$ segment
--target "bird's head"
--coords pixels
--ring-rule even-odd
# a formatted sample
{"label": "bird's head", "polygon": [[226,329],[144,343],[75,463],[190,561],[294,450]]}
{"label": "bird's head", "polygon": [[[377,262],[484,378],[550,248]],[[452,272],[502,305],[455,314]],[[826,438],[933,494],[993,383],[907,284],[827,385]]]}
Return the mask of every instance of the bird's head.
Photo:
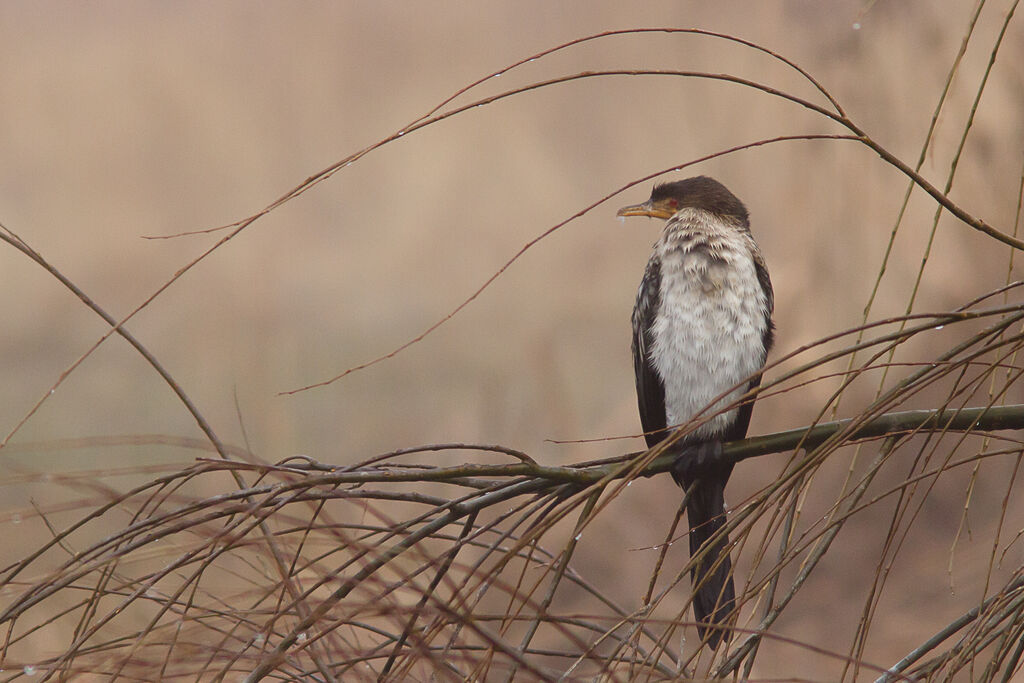
{"label": "bird's head", "polygon": [[624,207],[618,210],[617,216],[648,216],[667,220],[684,208],[694,208],[704,210],[720,216],[733,218],[742,224],[747,224],[748,213],[741,201],[719,182],[707,176],[698,176],[674,182],[656,185],[649,199],[643,203]]}

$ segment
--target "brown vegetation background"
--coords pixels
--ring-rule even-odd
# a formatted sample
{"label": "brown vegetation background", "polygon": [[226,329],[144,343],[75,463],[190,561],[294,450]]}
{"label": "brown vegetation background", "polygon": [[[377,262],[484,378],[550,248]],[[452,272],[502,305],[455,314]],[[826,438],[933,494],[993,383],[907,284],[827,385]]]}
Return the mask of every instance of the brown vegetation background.
{"label": "brown vegetation background", "polygon": [[[531,238],[637,177],[733,146],[777,135],[840,131],[802,108],[729,83],[646,77],[609,77],[564,84],[481,107],[387,145],[265,217],[177,282],[128,325],[180,382],[225,442],[243,445],[268,462],[299,454],[340,465],[407,445],[452,441],[506,444],[553,465],[639,450],[640,439],[554,444],[550,440],[602,439],[638,433],[629,343],[629,317],[636,287],[659,223],[615,220],[616,207],[646,198],[650,183],[629,190],[565,226],[533,248],[463,312],[403,354],[327,387],[287,397],[277,393],[327,378],[405,343],[460,303]],[[646,26],[698,27],[733,34],[777,50],[810,71],[875,139],[912,165],[973,8],[973,2],[791,2],[339,3],[8,3],[0,6],[0,219],[118,318],[126,314],[217,236],[142,239],[223,225],[253,214],[313,173],[396,131],[475,79],[556,44],[602,30]],[[854,142],[782,143],[716,159],[691,170],[719,178],[747,203],[776,287],[777,356],[860,322],[906,187],[906,178]],[[172,447],[88,448],[60,445],[56,440],[131,434],[202,436],[170,390],[124,341],[113,337],[69,377],[0,452],[4,543],[0,563],[14,561],[48,532],[31,506],[52,510],[51,523],[69,523],[83,512],[80,493],[22,473],[89,472],[120,491],[146,475],[111,470],[192,461],[196,452]],[[108,329],[104,324],[22,254],[0,248],[0,431],[6,436],[64,371]],[[888,665],[977,600],[958,588],[984,570],[991,549],[965,533],[954,543],[968,492],[960,482],[932,495],[891,576],[882,602],[895,617],[878,621],[872,634],[874,663]],[[1024,29],[1014,22],[983,97],[951,194],[960,204],[1003,231],[1012,232],[1024,137]],[[740,75],[814,99],[810,86],[768,58],[700,36],[650,34],[606,39],[538,61],[485,85],[483,94],[567,73],[604,68],[686,69]],[[572,564],[626,603],[646,588],[651,546],[660,543],[680,497],[666,476],[633,484],[583,543]],[[849,525],[830,559],[777,627],[782,634],[843,651],[878,556],[873,528],[885,511]],[[1008,281],[1007,252],[948,215],[942,217],[914,310],[949,310]],[[1005,1],[982,15],[921,173],[941,185],[1006,8]],[[873,319],[903,313],[920,264],[935,204],[919,192],[912,200],[873,310]],[[809,424],[838,382],[822,382],[757,406],[751,435]],[[740,501],[777,476],[780,457],[756,459],[737,467],[727,497]],[[802,665],[759,659],[760,677],[794,674],[826,680],[835,662],[808,658]],[[857,411],[877,390],[878,374],[849,389],[838,416]],[[1005,471],[981,474],[971,503],[984,512],[987,490],[1002,496]],[[1005,562],[1019,567],[1023,547],[1017,542]],[[846,462],[820,476],[843,479]],[[430,462],[460,462],[463,455],[440,455]],[[905,407],[928,407],[926,394]],[[1006,401],[1024,402],[1019,387]]]}

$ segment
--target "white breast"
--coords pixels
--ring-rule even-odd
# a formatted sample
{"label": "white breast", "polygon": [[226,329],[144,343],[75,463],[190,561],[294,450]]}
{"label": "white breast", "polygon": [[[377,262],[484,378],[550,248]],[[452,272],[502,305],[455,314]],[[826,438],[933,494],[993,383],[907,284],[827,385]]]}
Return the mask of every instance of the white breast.
{"label": "white breast", "polygon": [[[746,234],[716,230],[709,223],[718,219],[704,212],[686,211],[694,214],[686,223],[686,232],[692,236],[706,226],[713,234],[705,239],[673,239],[670,228],[655,247],[661,262],[660,307],[653,326],[652,360],[664,384],[667,424],[674,427],[683,424],[708,406],[714,398],[749,377],[765,364],[763,340],[768,322],[768,302],[757,276],[751,251],[752,239]],[[693,434],[700,439],[720,434],[734,422],[734,409],[716,417]],[[717,402],[704,416],[736,401],[746,390],[745,384]]]}

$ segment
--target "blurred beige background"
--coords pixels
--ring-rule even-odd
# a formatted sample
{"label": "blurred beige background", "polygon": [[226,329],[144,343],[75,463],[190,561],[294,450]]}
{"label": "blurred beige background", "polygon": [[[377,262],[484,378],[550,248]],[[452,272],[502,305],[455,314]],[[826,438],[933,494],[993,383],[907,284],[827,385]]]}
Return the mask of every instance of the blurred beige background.
{"label": "blurred beige background", "polygon": [[[843,131],[798,106],[732,84],[666,78],[589,79],[532,92],[466,113],[391,143],[259,221],[182,278],[128,325],[178,380],[226,443],[243,444],[270,462],[298,453],[338,464],[412,444],[458,441],[506,444],[551,464],[603,457],[640,448],[639,439],[558,446],[547,441],[630,435],[638,431],[629,345],[632,299],[659,224],[614,219],[616,207],[646,198],[651,183],[627,191],[561,229],[529,251],[460,315],[398,357],[320,389],[285,398],[276,393],[321,380],[403,344],[455,307],[531,238],[635,178],[727,147],[777,135]],[[141,238],[220,226],[255,213],[308,176],[409,123],[464,85],[536,52],[589,33],[641,26],[701,27],[753,40],[796,61],[824,84],[868,133],[913,165],[974,3],[960,2],[803,2],[330,3],[6,3],[1,6],[0,219],[116,317],[126,314],[217,237],[151,241]],[[906,187],[904,177],[852,142],[796,142],[764,147],[714,160],[671,178],[704,173],[718,177],[746,202],[775,282],[778,331],[776,356],[859,322]],[[18,451],[19,445],[62,438],[128,434],[201,435],[169,389],[126,343],[114,337],[81,366],[11,440],[1,475],[190,461],[195,452],[169,449]],[[27,258],[6,247],[0,249],[0,430],[5,436],[66,369],[105,331],[105,325]],[[1019,20],[1011,26],[977,115],[952,194],[968,210],[1004,231],[1012,230],[1024,141],[1024,34]],[[706,37],[654,34],[606,38],[527,65],[482,86],[477,96],[565,74],[604,68],[688,69],[739,75],[823,103],[810,85],[763,54]],[[947,310],[1007,281],[1006,253],[947,215],[940,224],[916,310]],[[924,175],[941,185],[1007,5],[990,3],[955,81]],[[878,318],[903,312],[935,205],[919,193],[914,198],[873,313]],[[835,384],[821,383],[788,400],[765,401],[755,412],[752,435],[807,424]],[[616,522],[628,536],[631,518],[671,514],[677,499],[670,482],[652,481]],[[42,484],[4,487],[6,518],[28,514],[28,498],[53,506],[66,494]],[[729,497],[740,498],[775,475],[769,459],[737,470]],[[945,620],[912,632],[896,626],[892,654],[901,654]],[[794,636],[813,634],[832,606],[791,626]],[[875,392],[870,381],[848,398],[850,411]],[[955,531],[961,499],[948,512]],[[934,588],[947,588],[937,568]]]}

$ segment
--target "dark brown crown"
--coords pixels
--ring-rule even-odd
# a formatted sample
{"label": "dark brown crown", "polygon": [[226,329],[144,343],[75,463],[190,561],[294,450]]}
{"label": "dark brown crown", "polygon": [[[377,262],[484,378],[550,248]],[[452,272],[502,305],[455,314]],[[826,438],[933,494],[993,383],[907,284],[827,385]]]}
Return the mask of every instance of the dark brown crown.
{"label": "dark brown crown", "polygon": [[656,185],[651,193],[651,204],[672,199],[676,201],[677,210],[690,207],[704,210],[717,215],[734,218],[744,225],[748,224],[749,213],[743,203],[723,185],[712,178],[705,176],[698,176],[678,181]]}

